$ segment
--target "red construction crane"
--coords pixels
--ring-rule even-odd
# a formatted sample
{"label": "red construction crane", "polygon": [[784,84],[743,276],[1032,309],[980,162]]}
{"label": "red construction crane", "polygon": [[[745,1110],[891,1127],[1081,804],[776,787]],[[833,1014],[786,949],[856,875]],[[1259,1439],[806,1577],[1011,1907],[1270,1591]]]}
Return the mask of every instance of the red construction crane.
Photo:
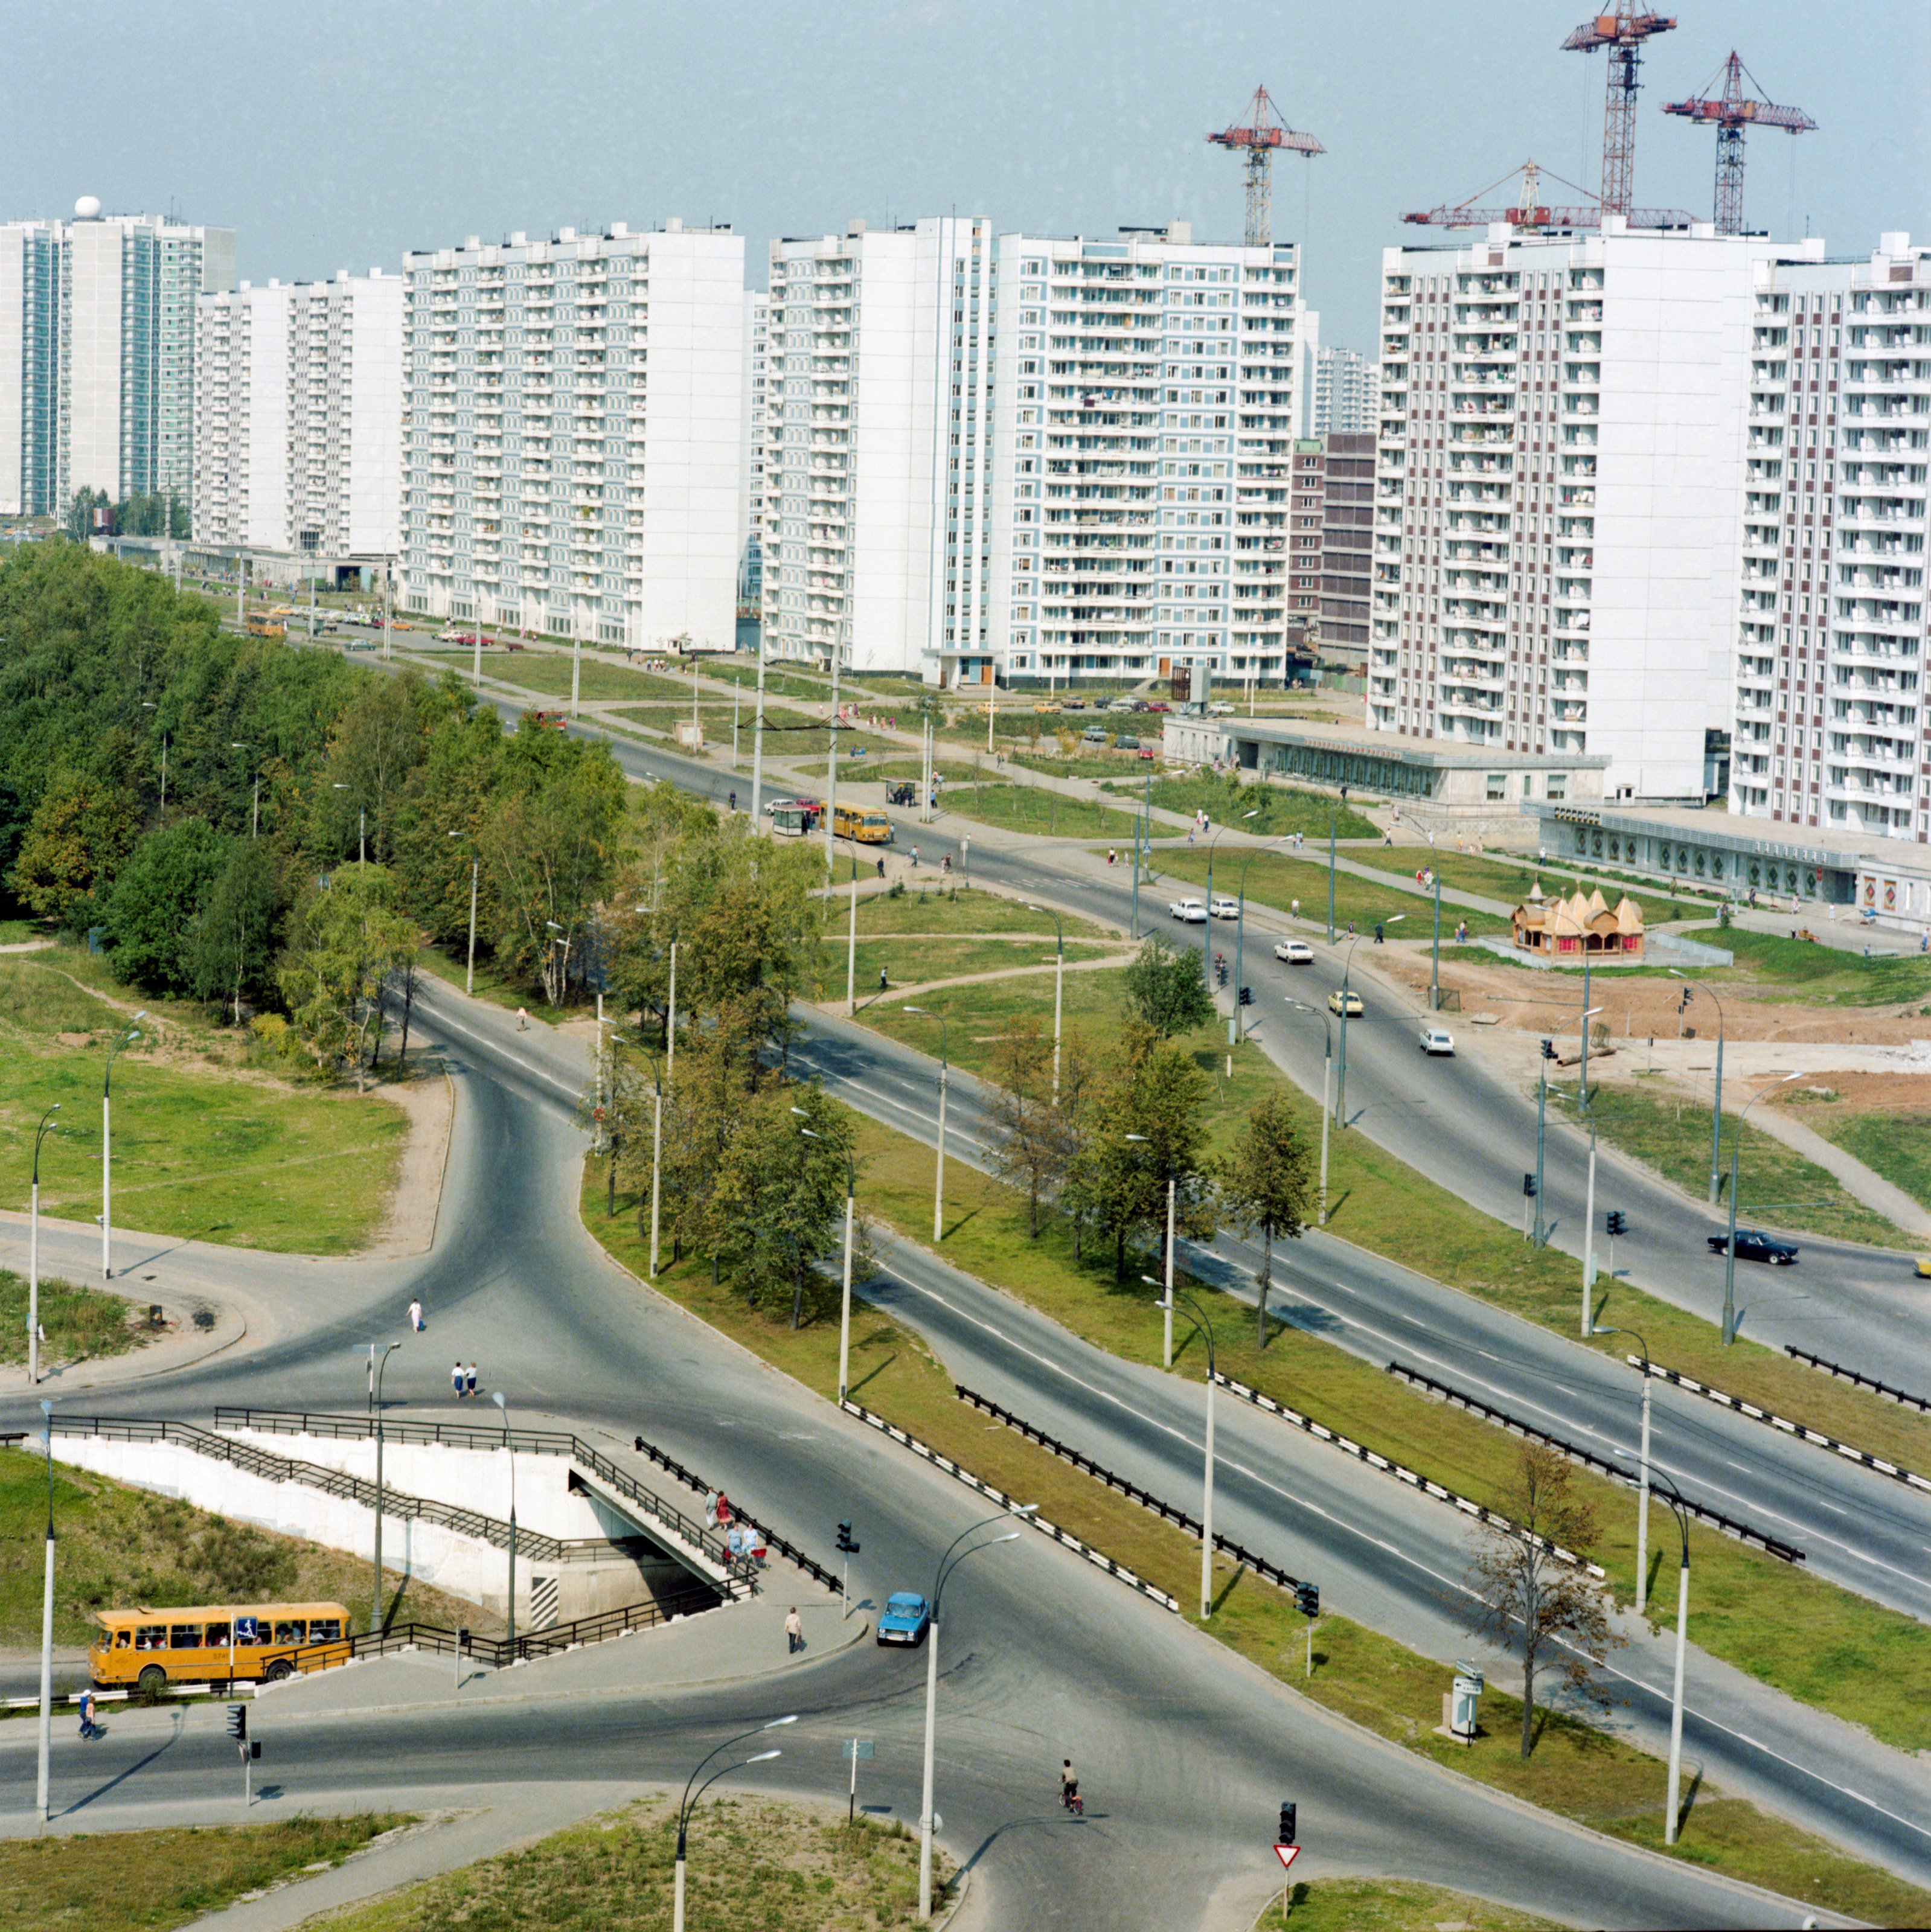
{"label": "red construction crane", "polygon": [[[1502,184],[1498,181],[1463,202],[1402,214],[1403,222],[1452,228],[1482,227],[1504,222],[1519,231],[1529,232],[1594,229],[1600,226],[1602,205],[1587,198],[1588,192],[1551,175],[1547,176],[1586,199],[1578,205],[1551,206],[1537,200],[1545,172],[1531,160],[1501,180],[1521,178],[1521,186],[1516,199],[1509,205],[1482,206],[1476,204]],[[1629,218],[1630,226],[1649,228],[1687,227],[1692,217],[1681,210],[1646,209],[1633,212]]]}
{"label": "red construction crane", "polygon": [[1277,114],[1264,86],[1257,88],[1247,110],[1245,122],[1206,136],[1208,143],[1246,152],[1246,246],[1266,247],[1271,243],[1271,160],[1275,150],[1284,149],[1310,158],[1326,150],[1314,136],[1287,128]]}
{"label": "red construction crane", "polygon": [[1629,216],[1632,198],[1636,99],[1641,46],[1650,36],[1674,29],[1676,20],[1623,5],[1597,14],[1575,28],[1562,44],[1563,50],[1592,52],[1602,46],[1609,49],[1600,201],[1602,211]]}
{"label": "red construction crane", "polygon": [[[1714,82],[1700,94],[1665,105],[1662,112],[1717,128],[1714,206],[1715,226],[1719,234],[1732,235],[1743,232],[1743,200],[1746,130],[1751,124],[1782,129],[1794,134],[1815,130],[1817,124],[1800,110],[1771,104],[1733,50],[1719,72],[1724,81],[1720,94],[1711,92]],[[1746,79],[1761,98],[1752,100],[1743,91]]]}

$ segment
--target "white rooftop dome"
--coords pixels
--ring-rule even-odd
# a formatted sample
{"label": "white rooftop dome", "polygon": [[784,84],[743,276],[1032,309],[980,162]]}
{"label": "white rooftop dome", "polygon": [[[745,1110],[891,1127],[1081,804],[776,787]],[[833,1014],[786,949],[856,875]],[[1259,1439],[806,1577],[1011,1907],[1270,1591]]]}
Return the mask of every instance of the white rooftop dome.
{"label": "white rooftop dome", "polygon": [[74,210],[75,218],[82,220],[92,220],[98,217],[101,211],[101,203],[98,196],[84,195],[77,200]]}

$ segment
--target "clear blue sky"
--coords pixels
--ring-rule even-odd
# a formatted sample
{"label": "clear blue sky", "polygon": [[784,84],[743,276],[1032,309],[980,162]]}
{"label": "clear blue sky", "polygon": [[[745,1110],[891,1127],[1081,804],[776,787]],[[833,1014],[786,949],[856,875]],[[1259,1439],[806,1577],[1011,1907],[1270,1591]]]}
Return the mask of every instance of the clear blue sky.
{"label": "clear blue sky", "polygon": [[[1276,162],[1275,236],[1306,243],[1308,296],[1324,312],[1324,338],[1371,350],[1380,247],[1404,237],[1400,212],[1465,197],[1528,157],[1591,188],[1598,183],[1604,62],[1557,50],[1587,0],[863,0],[818,5],[611,0],[151,0],[142,7],[43,8],[9,14],[0,104],[8,135],[5,216],[65,213],[86,192],[113,210],[166,212],[236,228],[242,274],[296,279],[398,262],[403,250],[570,224],[728,220],[749,238],[752,280],[761,286],[767,241],[953,209],[1033,232],[1107,233],[1121,224],[1191,218],[1200,237],[1238,237],[1243,212],[1239,164],[1203,137],[1235,119],[1258,82],[1329,151],[1314,162]],[[1821,124],[1815,134],[1752,136],[1747,217],[1779,234],[1822,233],[1835,253],[1865,254],[1881,229],[1931,234],[1931,3],[1920,0],[1681,0],[1677,29],[1652,43],[1639,118],[1638,200],[1709,212],[1714,136],[1661,115],[1660,103],[1702,89],[1734,44],[1773,100],[1801,106]]]}

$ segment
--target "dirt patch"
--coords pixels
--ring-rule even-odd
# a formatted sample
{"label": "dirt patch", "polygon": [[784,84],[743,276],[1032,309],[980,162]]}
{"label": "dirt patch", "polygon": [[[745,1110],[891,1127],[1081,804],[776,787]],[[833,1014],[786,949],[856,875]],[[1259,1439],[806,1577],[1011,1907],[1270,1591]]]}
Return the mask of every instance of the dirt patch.
{"label": "dirt patch", "polygon": [[409,1120],[408,1132],[397,1170],[395,1184],[375,1239],[362,1252],[366,1258],[393,1258],[426,1252],[434,1243],[453,1116],[453,1086],[439,1062],[420,1063],[414,1078],[403,1084],[384,1085],[380,1096],[401,1108]]}
{"label": "dirt patch", "polygon": [[1931,1066],[1923,1073],[1833,1070],[1812,1074],[1775,1095],[1771,1102],[1818,1132],[1828,1135],[1827,1123],[1842,1118],[1876,1112],[1920,1117],[1931,1112]]}

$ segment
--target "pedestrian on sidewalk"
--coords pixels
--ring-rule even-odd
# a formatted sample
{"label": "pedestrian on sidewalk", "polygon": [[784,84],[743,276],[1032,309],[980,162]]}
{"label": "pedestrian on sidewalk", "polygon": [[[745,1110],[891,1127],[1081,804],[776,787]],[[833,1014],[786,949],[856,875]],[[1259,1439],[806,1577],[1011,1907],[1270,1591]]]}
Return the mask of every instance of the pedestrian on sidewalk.
{"label": "pedestrian on sidewalk", "polygon": [[712,1490],[707,1492],[704,1507],[706,1526],[715,1528],[717,1521],[717,1512],[719,1496],[716,1490]]}
{"label": "pedestrian on sidewalk", "polygon": [[716,1520],[719,1526],[728,1529],[733,1520],[732,1510],[727,1496],[720,1490],[717,1496],[716,1506]]}
{"label": "pedestrian on sidewalk", "polygon": [[422,1332],[425,1325],[422,1305],[419,1300],[413,1300],[409,1307],[409,1317],[412,1329],[417,1333]]}
{"label": "pedestrian on sidewalk", "polygon": [[517,1016],[517,1029],[519,1032],[527,1030],[527,1010],[524,1007],[518,1006]]}
{"label": "pedestrian on sidewalk", "polygon": [[797,1607],[794,1606],[789,1609],[785,1621],[784,1628],[788,1642],[788,1654],[795,1654],[804,1648],[804,1640],[801,1621]]}
{"label": "pedestrian on sidewalk", "polygon": [[452,1366],[452,1383],[455,1396],[459,1401],[463,1398],[464,1393],[464,1374],[462,1364],[458,1360]]}
{"label": "pedestrian on sidewalk", "polygon": [[737,795],[734,789],[728,793],[728,803],[730,811],[734,814],[737,810]]}
{"label": "pedestrian on sidewalk", "polygon": [[882,995],[887,989],[888,982],[887,968],[881,964],[879,974],[879,992]]}
{"label": "pedestrian on sidewalk", "polygon": [[472,1360],[466,1371],[464,1393],[467,1396],[476,1396],[478,1387],[478,1371],[476,1364]]}
{"label": "pedestrian on sidewalk", "polygon": [[[98,1728],[95,1719],[96,1703],[94,1692],[91,1688],[83,1690],[80,1708],[79,1735],[83,1739],[90,1739],[98,1734]],[[801,1647],[801,1636],[794,1648]],[[796,1613],[794,1610],[792,1618],[795,1619]]]}
{"label": "pedestrian on sidewalk", "polygon": [[914,870],[918,867],[920,856],[918,848],[914,844],[911,850],[911,868]]}

